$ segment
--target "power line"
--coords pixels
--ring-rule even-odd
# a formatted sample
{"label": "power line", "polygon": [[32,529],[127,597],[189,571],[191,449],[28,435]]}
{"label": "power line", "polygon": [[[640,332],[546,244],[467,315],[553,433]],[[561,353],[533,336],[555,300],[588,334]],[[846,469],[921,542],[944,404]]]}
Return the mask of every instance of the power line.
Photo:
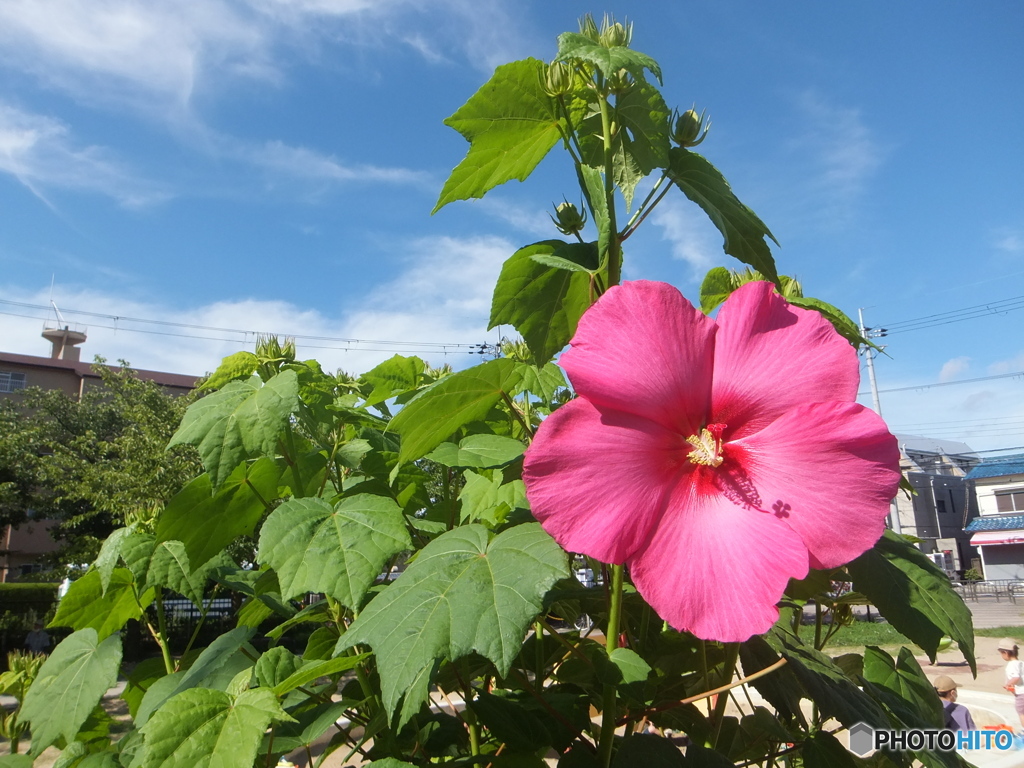
{"label": "power line", "polygon": [[884,328],[877,329],[884,335],[889,335],[953,323],[990,315],[1003,314],[1024,308],[1024,296],[1020,296],[1006,299],[902,321],[884,324]]}
{"label": "power line", "polygon": [[[282,336],[304,341],[301,346],[311,349],[328,349],[346,351],[363,351],[421,353],[456,353],[483,354],[486,345],[451,342],[425,342],[409,340],[383,340],[279,333],[217,327],[168,321],[120,316],[73,309],[63,309],[64,314],[114,321],[114,325],[103,325],[90,321],[90,326],[109,330],[234,343],[254,343],[260,336]],[[150,324],[157,326],[243,335],[250,338],[242,339],[135,328],[121,325],[122,322]],[[0,304],[31,309],[49,311],[49,306],[0,299]],[[0,314],[39,320],[45,322],[47,317],[0,310]],[[346,346],[319,345],[310,344],[306,341],[323,341],[336,342]]]}
{"label": "power line", "polygon": [[[878,390],[879,393],[886,393],[926,389],[938,387],[951,386],[970,383],[974,383],[991,380],[1024,376],[1024,371],[1015,372],[948,382],[942,382]],[[868,395],[871,391],[857,392],[858,396]]]}

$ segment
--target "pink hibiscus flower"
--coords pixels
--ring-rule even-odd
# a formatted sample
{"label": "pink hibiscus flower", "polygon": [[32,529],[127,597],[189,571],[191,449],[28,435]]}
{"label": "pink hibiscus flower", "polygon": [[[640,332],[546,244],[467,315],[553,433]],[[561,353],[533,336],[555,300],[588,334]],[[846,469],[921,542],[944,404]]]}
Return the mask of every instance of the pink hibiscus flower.
{"label": "pink hibiscus flower", "polygon": [[898,445],[878,414],[854,402],[859,381],[858,354],[819,313],[791,306],[766,282],[747,283],[725,300],[715,321],[700,313],[670,284],[639,281],[611,288],[582,318],[572,344],[560,360],[579,396],[545,419],[526,455],[523,478],[534,515],[563,548],[610,563],[627,564],[634,585],[661,617],[674,627],[707,639],[738,642],[768,630],[778,616],[777,604],[790,578],[803,578],[810,568],[830,568],[845,564],[872,546],[879,537],[900,477]]}

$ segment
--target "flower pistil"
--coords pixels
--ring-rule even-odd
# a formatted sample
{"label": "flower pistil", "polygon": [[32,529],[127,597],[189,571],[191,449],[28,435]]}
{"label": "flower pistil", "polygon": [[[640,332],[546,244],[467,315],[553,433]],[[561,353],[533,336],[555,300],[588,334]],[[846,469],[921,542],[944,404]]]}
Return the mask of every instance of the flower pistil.
{"label": "flower pistil", "polygon": [[690,436],[685,440],[694,448],[688,455],[689,460],[694,464],[714,467],[720,466],[723,461],[722,448],[723,450],[722,434],[727,425],[719,423],[711,423],[701,430],[699,434]]}

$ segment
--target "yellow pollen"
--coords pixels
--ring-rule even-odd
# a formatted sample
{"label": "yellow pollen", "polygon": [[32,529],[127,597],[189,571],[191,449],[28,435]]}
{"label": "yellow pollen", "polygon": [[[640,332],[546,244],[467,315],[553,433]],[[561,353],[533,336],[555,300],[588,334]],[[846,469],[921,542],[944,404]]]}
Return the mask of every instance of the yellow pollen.
{"label": "yellow pollen", "polygon": [[685,439],[694,448],[688,455],[689,460],[694,464],[715,467],[721,466],[723,459],[722,452],[721,425],[709,425],[715,427],[714,431],[704,427],[699,434],[691,436]]}

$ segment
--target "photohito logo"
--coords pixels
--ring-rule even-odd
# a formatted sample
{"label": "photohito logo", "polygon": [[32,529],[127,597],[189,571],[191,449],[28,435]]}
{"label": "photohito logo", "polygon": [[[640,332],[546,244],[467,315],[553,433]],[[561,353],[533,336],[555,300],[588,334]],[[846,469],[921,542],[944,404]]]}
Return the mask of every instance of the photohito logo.
{"label": "photohito logo", "polygon": [[949,752],[960,749],[985,750],[997,749],[1001,750],[1020,749],[1021,745],[1011,731],[1005,729],[956,731],[941,729],[924,729],[894,730],[875,729],[864,723],[857,723],[849,729],[849,748],[852,753],[862,757],[875,750],[886,749],[897,751],[914,751],[927,750]]}

